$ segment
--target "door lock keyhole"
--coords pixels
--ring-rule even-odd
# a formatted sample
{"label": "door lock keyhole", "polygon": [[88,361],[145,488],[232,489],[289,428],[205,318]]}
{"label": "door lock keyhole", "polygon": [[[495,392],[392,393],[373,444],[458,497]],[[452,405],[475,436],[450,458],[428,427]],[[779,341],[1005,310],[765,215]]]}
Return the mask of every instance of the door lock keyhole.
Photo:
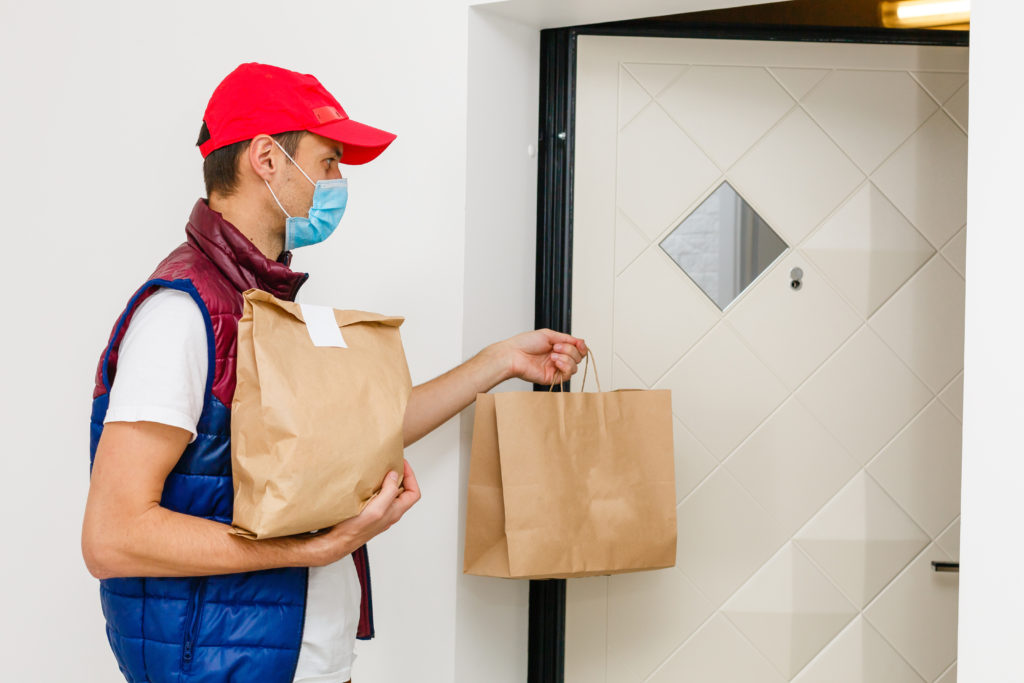
{"label": "door lock keyhole", "polygon": [[792,269],[790,273],[791,281],[790,285],[792,289],[799,290],[802,286],[802,281],[803,273],[802,269],[797,267]]}

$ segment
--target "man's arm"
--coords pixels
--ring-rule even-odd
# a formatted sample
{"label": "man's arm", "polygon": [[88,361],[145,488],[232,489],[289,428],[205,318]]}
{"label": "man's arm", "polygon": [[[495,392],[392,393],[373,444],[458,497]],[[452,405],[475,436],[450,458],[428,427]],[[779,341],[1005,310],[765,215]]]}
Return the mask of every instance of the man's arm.
{"label": "man's arm", "polygon": [[435,379],[414,387],[407,406],[403,424],[404,445],[408,446],[432,431],[473,402],[478,393],[485,393],[501,382],[514,377],[540,384],[549,384],[567,379],[577,371],[577,366],[588,349],[582,339],[548,329],[538,329],[488,346],[472,358]]}
{"label": "man's arm", "polygon": [[159,505],[165,480],[190,440],[190,431],[154,422],[110,422],[104,428],[95,457],[83,524],[82,551],[88,570],[97,578],[144,576],[190,576],[240,572],[291,566],[321,566],[342,558],[397,521],[421,496],[413,473],[406,462],[402,492],[398,489],[397,478],[386,477],[381,493],[368,503],[359,515],[315,536],[291,537],[255,541],[229,534],[230,526],[191,515],[174,512]]}

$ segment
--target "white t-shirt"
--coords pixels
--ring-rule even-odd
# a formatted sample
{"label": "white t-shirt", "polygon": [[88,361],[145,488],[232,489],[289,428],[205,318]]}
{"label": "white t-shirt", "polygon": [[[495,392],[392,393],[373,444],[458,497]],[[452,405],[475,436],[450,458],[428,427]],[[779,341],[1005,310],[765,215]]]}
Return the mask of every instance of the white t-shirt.
{"label": "white t-shirt", "polygon": [[[187,292],[162,287],[138,306],[120,344],[115,378],[110,390],[108,409],[104,421],[149,421],[172,425],[192,432],[192,442],[196,436],[196,427],[202,410],[208,369],[206,324],[199,307]],[[361,590],[352,556],[348,555],[325,567],[310,567],[304,631],[294,683],[344,683],[350,679],[359,614]]]}

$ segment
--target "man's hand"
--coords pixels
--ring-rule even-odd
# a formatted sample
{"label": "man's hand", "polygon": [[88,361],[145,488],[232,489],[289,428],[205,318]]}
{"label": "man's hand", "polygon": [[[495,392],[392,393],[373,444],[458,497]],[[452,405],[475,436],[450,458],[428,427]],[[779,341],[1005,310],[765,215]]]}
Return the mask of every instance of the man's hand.
{"label": "man's hand", "polygon": [[385,531],[402,517],[407,510],[421,498],[420,489],[408,461],[404,461],[403,490],[399,488],[397,473],[391,472],[384,480],[381,491],[368,502],[359,515],[336,525],[329,530],[310,539],[314,554],[312,566],[322,566],[333,562],[350,553],[375,536]]}
{"label": "man's hand", "polygon": [[565,381],[578,371],[578,366],[587,352],[587,347],[583,339],[544,328],[520,334],[498,343],[494,347],[508,367],[511,375],[532,383],[545,385]]}

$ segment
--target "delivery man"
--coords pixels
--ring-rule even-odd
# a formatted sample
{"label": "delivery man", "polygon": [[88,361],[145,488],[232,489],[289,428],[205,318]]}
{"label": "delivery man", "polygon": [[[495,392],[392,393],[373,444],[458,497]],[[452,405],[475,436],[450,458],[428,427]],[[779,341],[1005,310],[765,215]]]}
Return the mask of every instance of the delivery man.
{"label": "delivery man", "polygon": [[[207,681],[343,683],[350,679],[354,640],[374,635],[366,542],[395,523],[421,497],[414,473],[405,462],[401,491],[394,471],[383,480],[381,491],[357,516],[316,535],[252,541],[229,534],[233,496],[230,461],[230,409],[235,383],[235,342],[245,289],[258,288],[290,301],[309,275],[289,269],[292,249],[323,242],[338,225],[347,204],[347,183],[338,164],[363,164],[377,157],[396,136],[352,120],[315,77],[251,62],[238,67],[219,84],[208,102],[199,139],[207,197],[196,202],[186,225],[186,242],[172,251],[131,298],[115,324],[97,369],[91,421],[91,479],[83,526],[82,549],[87,568],[98,579],[107,635],[121,671],[129,682]],[[461,365],[411,391],[403,426],[405,446],[425,436],[500,382],[513,377],[544,385],[573,375],[587,347],[582,339],[541,328],[492,344]]]}

